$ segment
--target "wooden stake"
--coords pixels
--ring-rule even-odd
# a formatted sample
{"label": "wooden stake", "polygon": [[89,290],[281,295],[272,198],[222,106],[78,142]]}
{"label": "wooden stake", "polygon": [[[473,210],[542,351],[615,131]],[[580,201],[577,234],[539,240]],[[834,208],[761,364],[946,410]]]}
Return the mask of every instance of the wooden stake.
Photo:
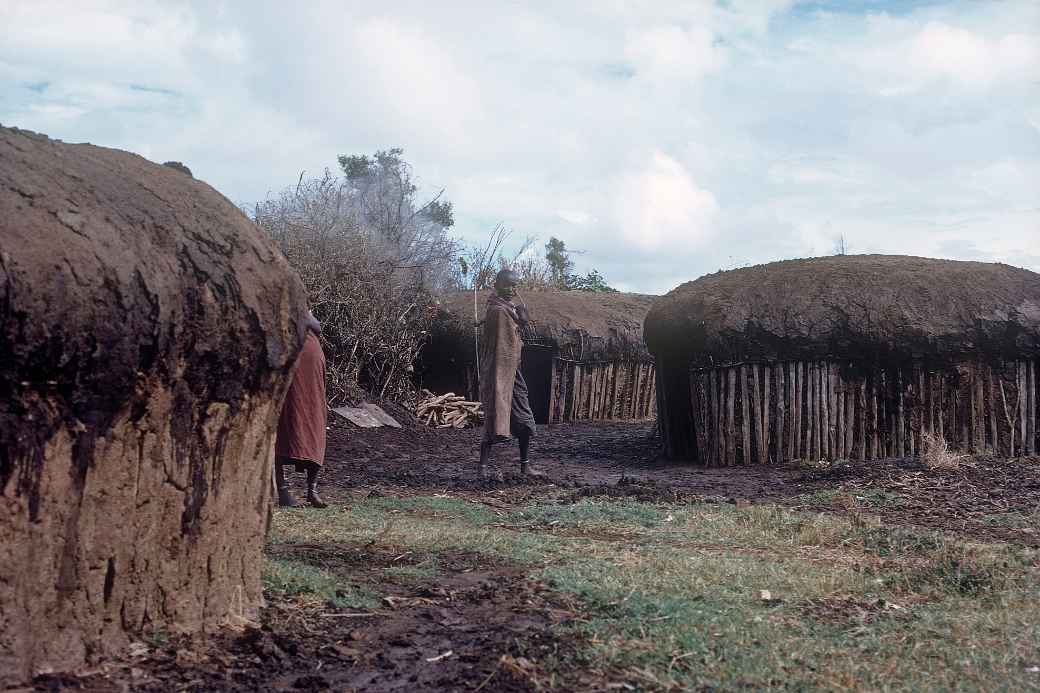
{"label": "wooden stake", "polygon": [[897,389],[897,443],[895,453],[897,457],[901,458],[905,457],[905,407],[904,403],[905,389],[903,374],[903,370],[900,368],[897,373],[896,383]]}
{"label": "wooden stake", "polygon": [[751,421],[749,417],[749,406],[753,400],[749,393],[747,368],[742,364],[739,368],[740,393],[741,407],[741,420],[740,425],[742,446],[740,459],[743,464],[752,464],[750,439],[751,433]]}
{"label": "wooden stake", "polygon": [[841,375],[836,368],[831,372],[836,384],[834,389],[835,393],[835,447],[834,456],[838,459],[847,459],[845,440],[845,396],[844,385],[841,381]]}
{"label": "wooden stake", "polygon": [[828,393],[829,387],[828,364],[824,362],[818,362],[817,369],[818,432],[819,448],[818,459],[826,459],[830,458],[829,443],[830,423],[829,418]]}
{"label": "wooden stake", "polygon": [[883,456],[880,449],[878,428],[880,419],[880,415],[877,395],[878,385],[877,381],[881,376],[880,372],[876,371],[872,374],[870,385],[870,408],[869,421],[870,427],[869,434],[870,438],[869,455],[869,459],[877,459]]}
{"label": "wooden stake", "polygon": [[[760,453],[759,458],[760,464],[769,464],[771,458],[770,453],[770,435],[771,381],[773,368],[770,366],[763,366],[763,397],[761,409],[762,421],[762,434],[760,442]],[[778,449],[773,459],[779,458],[781,453]]]}
{"label": "wooden stake", "polygon": [[[759,367],[757,363],[751,366],[751,417],[748,422],[747,432],[754,428],[755,436],[755,451],[758,456],[751,456],[751,444],[748,445],[748,463],[753,465],[756,461],[761,461],[762,453],[762,428],[761,381],[758,375]],[[748,433],[745,434],[745,440],[749,440]]]}
{"label": "wooden stake", "polygon": [[1018,388],[1018,413],[1020,446],[1021,454],[1025,456],[1027,449],[1028,427],[1027,425],[1028,411],[1026,396],[1027,398],[1027,373],[1025,362],[1019,360],[1016,365],[1016,372]]}
{"label": "wooden stake", "polygon": [[786,416],[787,398],[787,380],[786,376],[790,371],[790,364],[780,363],[776,369],[777,385],[776,399],[777,403],[776,414],[776,442],[775,446],[776,462],[781,463],[789,459],[788,450],[785,445],[790,438],[785,441],[785,428],[787,424]]}
{"label": "wooden stake", "polygon": [[815,365],[812,361],[807,364],[807,419],[807,429],[808,443],[807,458],[814,461],[819,459],[818,428],[816,424],[818,416],[818,412],[816,395],[817,387],[817,375]]}
{"label": "wooden stake", "polygon": [[727,369],[728,383],[726,401],[726,466],[734,466],[736,462],[735,408],[737,369],[732,367]]}
{"label": "wooden stake", "polygon": [[1025,450],[1026,455],[1036,455],[1036,367],[1034,361],[1028,361],[1026,364],[1027,375],[1026,398],[1027,405],[1025,414],[1027,423],[1026,429]]}
{"label": "wooden stake", "polygon": [[791,412],[792,424],[792,438],[793,451],[790,457],[790,460],[803,459],[801,425],[801,405],[802,401],[801,392],[802,385],[801,368],[801,362],[796,362],[794,366],[792,384],[792,395],[793,403]]}
{"label": "wooden stake", "polygon": [[845,439],[844,448],[846,458],[851,460],[854,456],[855,410],[855,381],[846,381],[844,394],[845,404]]}

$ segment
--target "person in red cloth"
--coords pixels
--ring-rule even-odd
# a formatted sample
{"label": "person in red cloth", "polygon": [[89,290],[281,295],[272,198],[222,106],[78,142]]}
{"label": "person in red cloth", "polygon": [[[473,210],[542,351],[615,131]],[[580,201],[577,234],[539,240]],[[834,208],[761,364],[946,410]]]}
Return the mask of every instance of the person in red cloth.
{"label": "person in red cloth", "polygon": [[324,462],[326,447],[326,426],[327,408],[325,382],[326,360],[318,337],[322,328],[312,313],[308,312],[306,324],[306,336],[280,416],[275,447],[275,476],[279,506],[292,507],[297,505],[286,482],[284,467],[290,464],[307,475],[307,501],[314,507],[323,508],[328,506],[317,493],[317,478]]}

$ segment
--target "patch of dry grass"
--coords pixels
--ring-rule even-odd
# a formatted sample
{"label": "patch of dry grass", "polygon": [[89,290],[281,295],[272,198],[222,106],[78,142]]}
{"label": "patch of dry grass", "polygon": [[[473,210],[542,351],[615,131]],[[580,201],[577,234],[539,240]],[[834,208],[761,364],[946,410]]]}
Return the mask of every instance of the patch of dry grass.
{"label": "patch of dry grass", "polygon": [[943,436],[933,433],[922,433],[921,438],[921,444],[922,450],[920,458],[922,464],[930,470],[946,471],[958,469],[968,456],[964,454],[958,454],[950,449],[948,443]]}

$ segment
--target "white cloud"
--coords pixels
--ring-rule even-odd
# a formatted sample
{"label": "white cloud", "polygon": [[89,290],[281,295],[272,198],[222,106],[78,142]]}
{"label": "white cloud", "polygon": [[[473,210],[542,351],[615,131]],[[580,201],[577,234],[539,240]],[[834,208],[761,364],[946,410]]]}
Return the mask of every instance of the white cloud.
{"label": "white cloud", "polygon": [[637,74],[646,73],[654,80],[675,80],[681,83],[696,80],[721,67],[725,59],[720,49],[714,45],[714,35],[707,27],[697,26],[687,29],[677,26],[660,26],[632,32],[626,40],[625,55],[636,68]]}
{"label": "white cloud", "polygon": [[843,233],[853,251],[914,252],[1019,261],[1039,269],[1035,193],[1040,187],[1040,86],[1037,82],[1040,4],[1030,0],[983,3],[960,0],[891,12],[804,12],[790,0],[721,3],[705,0],[664,3],[423,3],[416,0],[287,4],[272,0],[207,2],[0,0],[0,121],[72,140],[130,149],[157,160],[178,159],[237,202],[249,202],[335,163],[335,155],[402,146],[426,194],[442,189],[455,204],[458,235],[477,242],[499,221],[516,230],[514,238],[556,236],[585,253],[575,257],[580,272],[596,267],[614,284],[638,290],[663,290],[706,271],[833,250],[834,237]]}
{"label": "white cloud", "polygon": [[1040,70],[1040,35],[1008,34],[996,39],[988,39],[972,31],[938,22],[929,22],[909,43],[909,55],[911,67],[932,75],[940,76],[953,81],[976,85],[987,85],[998,79],[1019,77],[1034,78]]}
{"label": "white cloud", "polygon": [[631,244],[644,251],[658,251],[679,252],[696,248],[711,235],[713,220],[718,211],[718,204],[711,192],[698,187],[686,169],[676,160],[660,152],[654,152],[649,165],[643,171],[622,177],[618,191],[618,218],[623,238]]}
{"label": "white cloud", "polygon": [[571,224],[583,226],[587,225],[594,220],[594,217],[585,211],[577,210],[557,210],[557,216]]}

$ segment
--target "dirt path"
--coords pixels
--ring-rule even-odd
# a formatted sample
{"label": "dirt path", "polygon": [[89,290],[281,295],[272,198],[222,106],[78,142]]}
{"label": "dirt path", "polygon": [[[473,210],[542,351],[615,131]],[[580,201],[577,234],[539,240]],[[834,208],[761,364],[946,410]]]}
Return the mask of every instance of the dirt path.
{"label": "dirt path", "polygon": [[[266,610],[260,627],[215,638],[203,646],[178,637],[145,650],[127,662],[113,663],[91,675],[40,677],[35,690],[121,691],[126,686],[139,691],[364,691],[369,692],[473,690],[481,681],[495,681],[491,691],[530,691],[536,687],[528,662],[569,654],[568,643],[554,635],[554,628],[574,616],[560,598],[516,567],[498,565],[480,557],[461,553],[439,552],[437,558],[445,572],[435,583],[411,587],[382,580],[378,588],[385,595],[381,609],[372,612],[338,609],[318,603],[309,606],[276,598]],[[379,576],[385,567],[407,565],[387,550],[324,544],[281,547],[275,554],[311,564],[333,565],[357,583]]]}

